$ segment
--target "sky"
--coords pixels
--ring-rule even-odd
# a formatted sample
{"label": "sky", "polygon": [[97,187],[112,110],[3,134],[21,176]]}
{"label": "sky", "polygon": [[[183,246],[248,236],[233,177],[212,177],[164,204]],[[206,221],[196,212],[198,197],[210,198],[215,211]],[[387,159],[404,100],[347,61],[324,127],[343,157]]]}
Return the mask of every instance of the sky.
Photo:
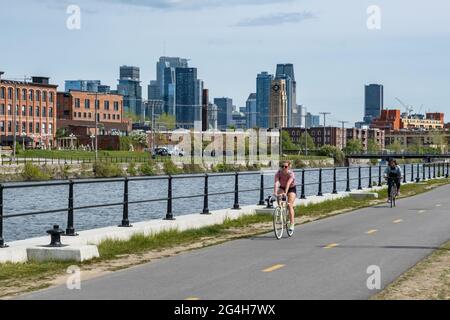
{"label": "sky", "polygon": [[[23,0],[4,1],[0,3],[0,32],[2,41],[0,52],[0,70],[7,72],[4,77],[10,79],[41,75],[51,77],[51,82],[59,85],[62,91],[66,79],[98,79],[116,89],[120,65],[133,65],[141,67],[141,78],[145,98],[149,81],[156,78],[156,63],[161,55],[191,58],[190,66],[197,67],[199,76],[210,90],[210,97],[231,97],[238,108],[244,106],[248,95],[256,90],[256,74],[264,70],[275,74],[276,63],[294,63],[297,84],[297,102],[304,105],[310,113],[331,112],[326,125],[345,121],[354,122],[362,120],[364,107],[364,84],[383,83],[385,94],[385,108],[402,108],[396,97],[415,108],[415,112],[438,111],[450,114],[450,2],[446,0],[252,0]],[[81,29],[67,29],[68,5],[77,5],[81,11]],[[368,12],[368,8],[374,5],[380,10],[379,29],[368,29],[368,20],[373,21],[372,11]]]}

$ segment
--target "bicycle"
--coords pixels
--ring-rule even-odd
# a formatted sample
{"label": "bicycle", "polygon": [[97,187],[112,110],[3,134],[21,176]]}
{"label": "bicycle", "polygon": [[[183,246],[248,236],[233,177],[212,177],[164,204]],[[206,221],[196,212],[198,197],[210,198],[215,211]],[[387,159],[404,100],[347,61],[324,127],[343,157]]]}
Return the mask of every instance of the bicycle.
{"label": "bicycle", "polygon": [[286,229],[288,237],[292,237],[293,231],[289,230],[287,197],[285,196],[276,196],[276,198],[272,197],[271,203],[278,201],[278,206],[274,209],[273,216],[273,224],[275,236],[279,241],[283,237],[284,229]]}
{"label": "bicycle", "polygon": [[389,177],[387,178],[388,182],[388,187],[389,185],[391,186],[391,190],[389,195],[390,205],[391,208],[396,207],[396,199],[398,191],[396,181],[397,177]]}

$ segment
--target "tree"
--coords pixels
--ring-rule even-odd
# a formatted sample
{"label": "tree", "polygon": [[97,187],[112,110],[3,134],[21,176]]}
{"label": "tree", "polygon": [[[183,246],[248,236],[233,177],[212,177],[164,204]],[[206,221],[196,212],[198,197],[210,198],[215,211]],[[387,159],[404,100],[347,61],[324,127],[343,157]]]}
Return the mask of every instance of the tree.
{"label": "tree", "polygon": [[346,147],[342,150],[346,153],[344,154],[350,154],[359,153],[363,152],[364,149],[362,144],[360,140],[353,139],[348,141]]}
{"label": "tree", "polygon": [[391,144],[390,145],[388,149],[389,150],[396,153],[399,153],[403,151],[403,147],[401,143],[397,140],[396,140]]}
{"label": "tree", "polygon": [[140,118],[135,114],[129,111],[125,112],[124,113],[124,117],[129,119],[133,122],[139,122]]}
{"label": "tree", "polygon": [[422,140],[420,137],[415,137],[412,141],[412,143],[408,145],[408,149],[407,147],[408,152],[413,153],[422,154],[424,151]]}
{"label": "tree", "polygon": [[321,147],[319,151],[319,155],[329,157],[333,157],[337,164],[343,164],[345,159],[345,154],[338,148],[334,146],[330,145],[325,145]]}
{"label": "tree", "polygon": [[431,131],[431,136],[432,142],[434,146],[434,149],[438,149],[436,150],[441,153],[446,153],[448,150],[448,141],[447,137],[443,132],[439,131],[433,131],[432,133]]}
{"label": "tree", "polygon": [[298,148],[292,141],[290,136],[288,132],[286,131],[281,131],[282,145],[282,150],[297,150]]}
{"label": "tree", "polygon": [[309,150],[313,150],[315,149],[315,145],[313,140],[311,136],[306,132],[304,132],[301,136],[299,140],[299,147],[304,150],[306,148]]}
{"label": "tree", "polygon": [[370,153],[378,153],[380,152],[380,148],[379,144],[374,140],[376,139],[369,139],[368,144],[367,152],[368,151]]}
{"label": "tree", "polygon": [[158,125],[162,126],[167,130],[171,130],[175,129],[176,125],[176,117],[167,113],[163,113],[158,117],[157,122]]}

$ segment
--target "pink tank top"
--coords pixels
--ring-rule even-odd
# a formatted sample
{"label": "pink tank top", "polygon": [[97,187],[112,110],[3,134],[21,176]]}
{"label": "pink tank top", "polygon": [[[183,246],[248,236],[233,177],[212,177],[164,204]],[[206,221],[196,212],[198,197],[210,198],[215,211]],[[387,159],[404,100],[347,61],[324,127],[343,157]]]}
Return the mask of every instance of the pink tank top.
{"label": "pink tank top", "polygon": [[280,170],[276,173],[275,178],[277,178],[278,179],[280,183],[280,187],[285,188],[289,179],[292,178],[293,180],[290,186],[290,188],[296,186],[295,179],[295,175],[293,171],[289,170],[287,175],[286,175]]}

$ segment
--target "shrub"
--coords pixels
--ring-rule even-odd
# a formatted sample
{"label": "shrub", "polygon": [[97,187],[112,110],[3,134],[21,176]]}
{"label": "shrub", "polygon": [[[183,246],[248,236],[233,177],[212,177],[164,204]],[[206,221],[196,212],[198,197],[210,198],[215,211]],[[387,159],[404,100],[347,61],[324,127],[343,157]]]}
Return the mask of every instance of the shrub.
{"label": "shrub", "polygon": [[168,175],[173,175],[181,173],[181,170],[174,164],[172,160],[168,160],[163,163],[164,168],[164,172]]}
{"label": "shrub", "polygon": [[141,165],[139,169],[140,173],[145,176],[151,176],[155,175],[155,168],[153,163],[151,162],[146,162],[142,164]]}
{"label": "shrub", "polygon": [[128,166],[127,171],[130,176],[136,176],[137,172],[136,167],[136,163],[135,165],[134,161],[131,161]]}
{"label": "shrub", "polygon": [[122,169],[118,164],[114,163],[113,163],[96,162],[93,166],[93,170],[96,177],[101,177],[105,178],[114,177],[120,177],[125,175]]}
{"label": "shrub", "polygon": [[183,172],[187,174],[202,173],[206,172],[205,171],[204,167],[203,169],[199,164],[183,164]]}
{"label": "shrub", "polygon": [[21,174],[22,178],[25,180],[30,181],[34,181],[49,180],[52,176],[42,170],[37,166],[32,164],[33,163],[26,163],[23,168]]}

